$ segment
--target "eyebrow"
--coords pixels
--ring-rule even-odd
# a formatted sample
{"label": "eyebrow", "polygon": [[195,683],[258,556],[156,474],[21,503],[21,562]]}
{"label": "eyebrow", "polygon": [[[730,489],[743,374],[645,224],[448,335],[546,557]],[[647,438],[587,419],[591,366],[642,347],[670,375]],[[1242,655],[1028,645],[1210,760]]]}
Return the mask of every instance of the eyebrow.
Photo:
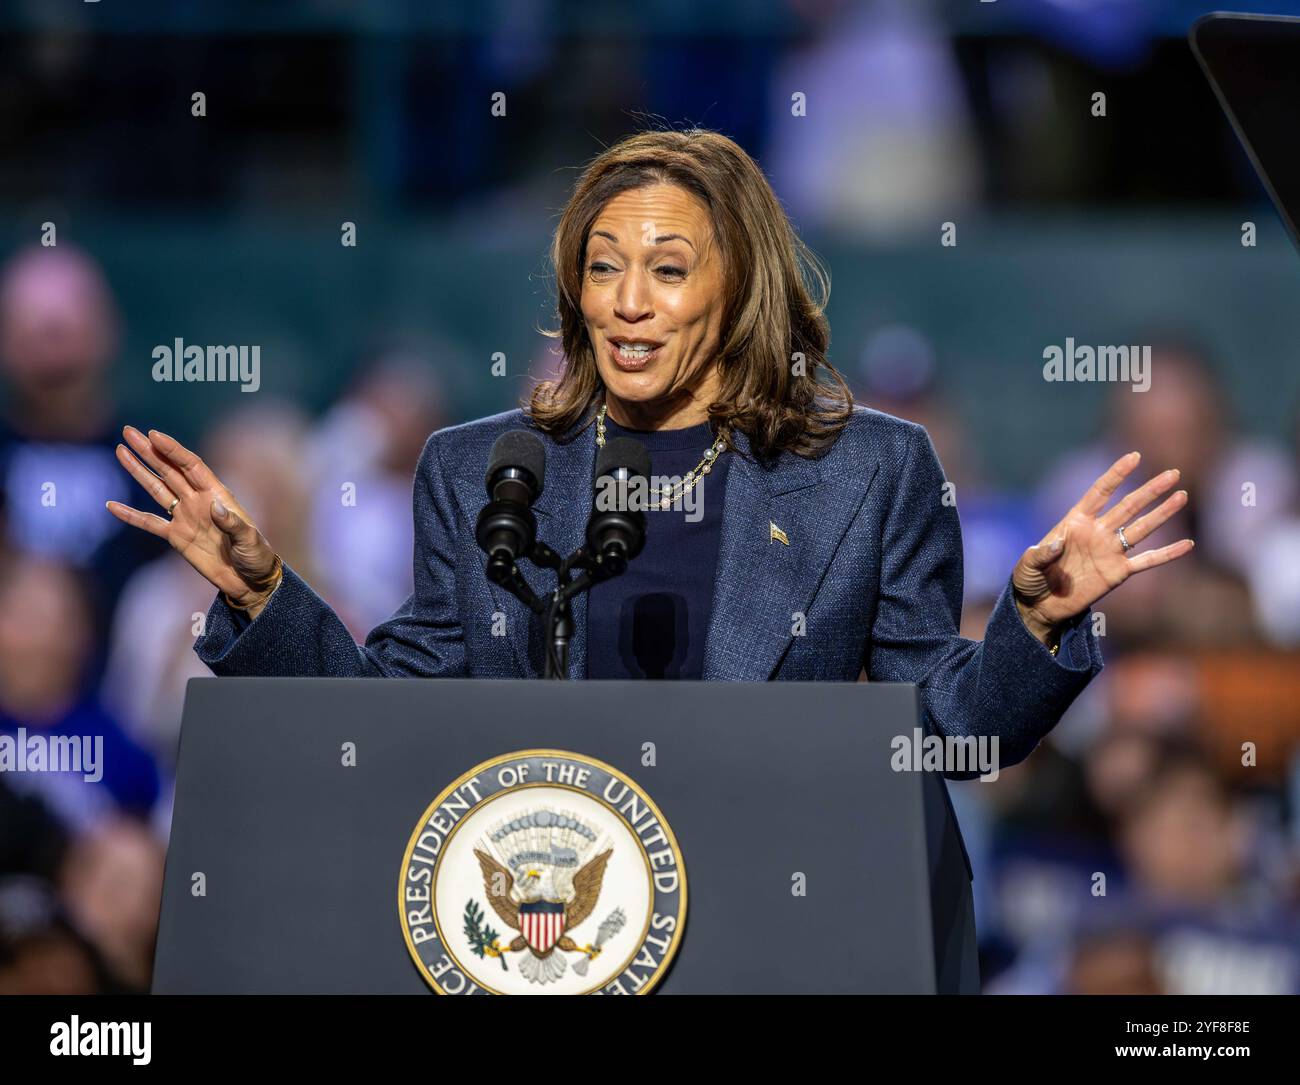
{"label": "eyebrow", "polygon": [[[660,245],[672,240],[680,240],[684,242],[694,249],[695,247],[689,238],[677,233],[668,233],[659,235],[654,240],[654,245]],[[613,234],[607,231],[601,230],[592,230],[590,237],[600,236],[606,238],[616,244],[619,244],[618,238]]]}

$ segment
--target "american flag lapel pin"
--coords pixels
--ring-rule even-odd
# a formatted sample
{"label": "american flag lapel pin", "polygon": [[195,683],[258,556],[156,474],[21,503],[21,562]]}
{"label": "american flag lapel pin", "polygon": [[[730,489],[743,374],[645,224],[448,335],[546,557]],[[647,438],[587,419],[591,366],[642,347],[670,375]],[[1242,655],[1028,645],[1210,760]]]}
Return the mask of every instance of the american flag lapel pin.
{"label": "american flag lapel pin", "polygon": [[785,532],[773,522],[769,522],[770,529],[769,542],[778,540],[784,545],[789,545],[789,540]]}

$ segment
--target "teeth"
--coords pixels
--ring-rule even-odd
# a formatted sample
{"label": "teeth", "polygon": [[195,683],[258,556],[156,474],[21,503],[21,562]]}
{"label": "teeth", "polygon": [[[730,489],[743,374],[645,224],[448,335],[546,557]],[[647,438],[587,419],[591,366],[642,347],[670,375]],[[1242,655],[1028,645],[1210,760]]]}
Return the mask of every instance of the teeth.
{"label": "teeth", "polygon": [[645,354],[650,352],[655,348],[649,344],[640,343],[636,344],[617,344],[617,349],[624,354]]}

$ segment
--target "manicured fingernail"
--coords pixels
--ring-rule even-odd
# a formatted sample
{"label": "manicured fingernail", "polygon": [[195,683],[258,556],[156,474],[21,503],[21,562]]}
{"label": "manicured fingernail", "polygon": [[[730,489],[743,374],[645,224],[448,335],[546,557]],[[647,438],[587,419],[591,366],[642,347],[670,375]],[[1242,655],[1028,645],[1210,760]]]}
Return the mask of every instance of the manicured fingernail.
{"label": "manicured fingernail", "polygon": [[227,513],[227,509],[219,498],[214,498],[213,505],[213,509],[217,516],[224,518]]}
{"label": "manicured fingernail", "polygon": [[1049,552],[1054,553],[1058,552],[1061,550],[1063,543],[1062,539],[1059,538],[1052,541],[1049,546]]}

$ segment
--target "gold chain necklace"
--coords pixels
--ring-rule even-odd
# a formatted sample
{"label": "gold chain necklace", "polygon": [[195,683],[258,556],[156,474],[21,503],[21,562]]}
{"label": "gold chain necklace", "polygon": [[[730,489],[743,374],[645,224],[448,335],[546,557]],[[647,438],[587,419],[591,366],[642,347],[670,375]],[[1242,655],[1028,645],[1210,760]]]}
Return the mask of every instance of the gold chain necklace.
{"label": "gold chain necklace", "polygon": [[[727,447],[724,439],[720,434],[713,444],[706,449],[699,464],[685,475],[679,489],[674,494],[671,487],[652,487],[652,494],[659,502],[661,508],[666,509],[675,501],[691,490],[704,475],[709,474],[716,459]],[[601,404],[596,421],[596,442],[599,449],[605,446],[605,423],[607,404]]]}

